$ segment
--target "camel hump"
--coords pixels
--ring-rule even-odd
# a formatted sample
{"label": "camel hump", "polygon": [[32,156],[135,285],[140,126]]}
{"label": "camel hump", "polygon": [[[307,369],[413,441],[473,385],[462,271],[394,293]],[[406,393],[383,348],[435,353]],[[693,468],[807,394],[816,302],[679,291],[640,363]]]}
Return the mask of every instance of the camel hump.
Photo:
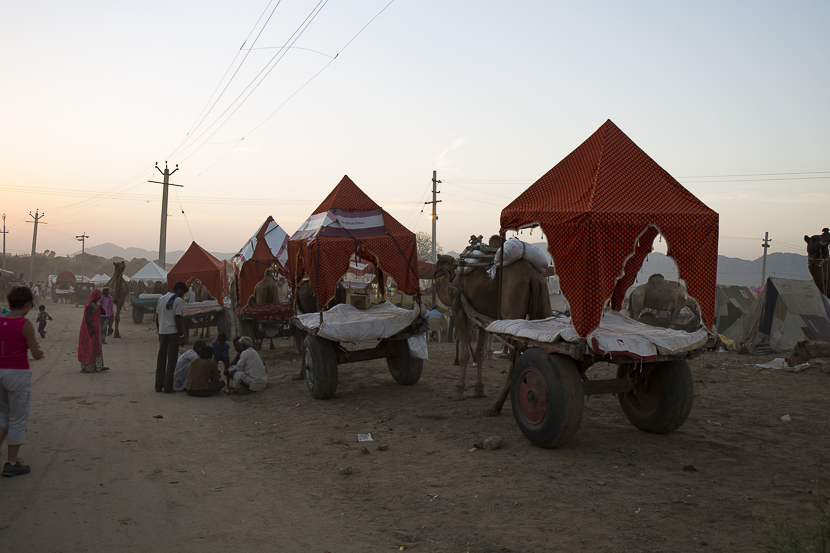
{"label": "camel hump", "polygon": [[665,279],[663,275],[659,273],[654,273],[656,274],[652,274],[648,279],[648,282],[651,282],[659,280],[660,281],[664,281]]}

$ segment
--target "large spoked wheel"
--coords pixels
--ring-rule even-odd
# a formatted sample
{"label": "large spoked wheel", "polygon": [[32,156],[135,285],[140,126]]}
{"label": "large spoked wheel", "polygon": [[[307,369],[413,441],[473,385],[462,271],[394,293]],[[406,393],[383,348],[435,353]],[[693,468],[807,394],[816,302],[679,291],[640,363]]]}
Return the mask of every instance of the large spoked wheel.
{"label": "large spoked wheel", "polygon": [[[694,380],[686,360],[660,362],[646,377],[643,383],[637,386],[637,391],[618,394],[618,398],[623,411],[630,422],[637,428],[646,432],[661,434],[673,431],[683,425],[691,413],[694,396]],[[638,365],[620,365],[617,370],[617,378],[637,377]]]}
{"label": "large spoked wheel", "polygon": [[143,322],[144,314],[144,309],[137,306],[132,306],[132,319],[135,324],[140,324]]}
{"label": "large spoked wheel", "polygon": [[386,358],[388,368],[393,378],[398,384],[405,385],[413,385],[418,382],[422,374],[423,368],[423,360],[412,357],[408,344],[405,340],[395,340],[390,342],[394,350],[393,354]]}
{"label": "large spoked wheel", "polygon": [[302,357],[303,371],[307,387],[315,399],[329,399],[335,394],[338,382],[338,370],[335,350],[332,342],[309,334],[303,342]]}
{"label": "large spoked wheel", "polygon": [[518,426],[527,439],[536,445],[545,448],[557,448],[568,442],[576,433],[583,417],[584,401],[582,380],[578,370],[571,359],[561,355],[549,354],[539,348],[532,348],[523,353],[514,367],[510,393],[513,414]]}

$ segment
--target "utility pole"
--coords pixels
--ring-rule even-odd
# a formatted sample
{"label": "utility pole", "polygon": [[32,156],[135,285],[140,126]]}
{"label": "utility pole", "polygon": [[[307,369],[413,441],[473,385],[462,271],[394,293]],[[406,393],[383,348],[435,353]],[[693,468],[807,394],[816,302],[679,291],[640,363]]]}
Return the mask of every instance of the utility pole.
{"label": "utility pole", "polygon": [[2,230],[3,238],[3,250],[2,265],[2,269],[6,270],[6,235],[8,232],[6,229],[5,222],[6,216],[4,212],[3,216],[3,232]]}
{"label": "utility pole", "polygon": [[82,263],[81,280],[83,281],[85,269],[85,239],[90,237],[84,234],[75,237],[77,240],[82,242]]}
{"label": "utility pole", "polygon": [[168,169],[166,161],[164,171],[160,170],[156,161],[156,168],[164,177],[164,182],[152,181],[147,181],[164,185],[163,190],[162,206],[158,263],[161,268],[165,270],[166,256],[166,243],[167,221],[168,191],[168,186],[183,186],[176,184],[169,183],[169,177],[178,170],[178,164],[172,172]]}
{"label": "utility pole", "polygon": [[765,232],[765,238],[763,239],[763,243],[762,248],[764,249],[762,265],[762,281],[761,286],[764,287],[766,280],[766,269],[767,251],[769,247],[769,243],[770,241],[768,237],[768,232]]}
{"label": "utility pole", "polygon": [[36,249],[37,229],[38,224],[40,220],[45,217],[45,214],[39,214],[36,208],[36,212],[33,216],[30,211],[30,216],[33,217],[34,221],[26,221],[34,224],[32,247],[30,260],[29,273],[28,277],[30,282],[34,283],[34,262]]}
{"label": "utility pole", "polygon": [[[437,180],[437,171],[433,171],[432,182],[433,186],[432,197],[432,202],[425,202],[425,205],[432,204],[432,213],[430,218],[432,219],[432,241],[431,262],[437,263],[436,242],[436,233],[437,211],[437,203],[441,202],[441,200],[437,200],[437,194],[440,193],[437,189],[437,184],[441,184],[441,180]],[[432,303],[434,307],[436,301],[436,291],[435,284],[433,284]]]}

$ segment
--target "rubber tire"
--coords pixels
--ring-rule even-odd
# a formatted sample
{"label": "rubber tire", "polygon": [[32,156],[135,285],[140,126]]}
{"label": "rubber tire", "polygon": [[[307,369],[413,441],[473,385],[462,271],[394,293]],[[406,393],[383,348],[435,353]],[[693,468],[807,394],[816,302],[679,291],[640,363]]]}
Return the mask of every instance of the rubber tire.
{"label": "rubber tire", "polygon": [[[647,377],[648,390],[638,390],[636,394],[632,392],[618,394],[619,403],[628,420],[637,428],[648,433],[664,434],[675,430],[685,423],[691,412],[694,400],[694,380],[686,360],[660,362]],[[617,370],[617,379],[625,377],[631,365],[620,365]]]}
{"label": "rubber tire", "polygon": [[544,448],[556,448],[565,444],[576,434],[582,421],[584,409],[584,394],[581,376],[573,360],[562,355],[550,354],[538,348],[531,348],[521,355],[514,368],[510,391],[512,411],[517,424],[525,437],[535,445]]}
{"label": "rubber tire", "polygon": [[229,310],[225,309],[220,315],[217,319],[217,332],[225,335],[228,339],[232,338],[231,329],[231,318]]}
{"label": "rubber tire", "polygon": [[423,360],[412,357],[411,353],[406,340],[391,340],[386,343],[393,348],[393,353],[386,358],[387,366],[392,377],[398,384],[407,386],[416,384],[421,377],[423,369]]}
{"label": "rubber tire", "polygon": [[338,369],[334,343],[328,340],[315,336],[309,335],[304,339],[301,361],[307,387],[315,399],[329,399],[335,394],[338,382]]}
{"label": "rubber tire", "polygon": [[144,316],[144,309],[137,306],[132,306],[132,319],[135,324],[142,324]]}

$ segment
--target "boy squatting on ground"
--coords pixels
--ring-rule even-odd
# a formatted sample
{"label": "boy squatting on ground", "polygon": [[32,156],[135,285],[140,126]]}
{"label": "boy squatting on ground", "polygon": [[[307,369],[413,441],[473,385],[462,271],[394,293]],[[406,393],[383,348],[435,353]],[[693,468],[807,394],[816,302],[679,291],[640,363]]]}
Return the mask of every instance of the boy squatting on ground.
{"label": "boy squatting on ground", "polygon": [[225,384],[221,377],[217,363],[213,358],[215,352],[211,346],[204,346],[201,350],[198,358],[191,361],[188,377],[186,393],[190,396],[197,397],[207,397],[216,394],[222,390]]}
{"label": "boy squatting on ground", "polygon": [[206,347],[206,343],[202,340],[197,340],[193,345],[192,349],[186,351],[180,355],[175,366],[174,375],[173,390],[177,392],[181,392],[186,390],[186,386],[188,379],[189,368],[192,360],[199,358],[201,350]]}

